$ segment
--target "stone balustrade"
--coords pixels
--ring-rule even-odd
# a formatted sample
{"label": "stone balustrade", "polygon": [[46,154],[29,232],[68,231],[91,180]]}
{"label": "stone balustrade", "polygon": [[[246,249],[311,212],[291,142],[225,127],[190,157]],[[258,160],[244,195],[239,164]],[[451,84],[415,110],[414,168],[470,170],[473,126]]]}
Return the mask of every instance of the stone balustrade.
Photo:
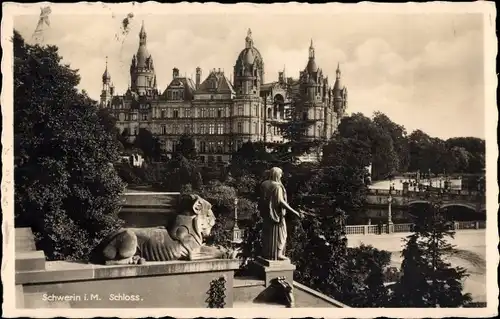
{"label": "stone balustrade", "polygon": [[[384,233],[403,233],[412,232],[413,224],[409,223],[402,224],[395,224],[387,225],[389,224],[377,225],[348,225],[345,230],[347,235],[364,235]],[[458,230],[481,229],[486,229],[486,221],[460,221],[453,223],[453,230]]]}

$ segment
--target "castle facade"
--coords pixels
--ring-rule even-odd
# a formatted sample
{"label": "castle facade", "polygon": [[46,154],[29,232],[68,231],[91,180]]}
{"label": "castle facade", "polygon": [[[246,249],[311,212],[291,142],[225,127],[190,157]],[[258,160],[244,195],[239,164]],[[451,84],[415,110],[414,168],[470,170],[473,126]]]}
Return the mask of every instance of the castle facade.
{"label": "castle facade", "polygon": [[[132,58],[130,69],[130,86],[124,95],[116,95],[107,66],[102,77],[102,92],[100,98],[100,107],[109,109],[117,120],[117,128],[132,142],[142,128],[146,129],[159,138],[166,153],[170,154],[174,151],[178,140],[185,133],[193,137],[201,160],[207,162],[226,162],[230,160],[231,154],[247,141],[283,142],[283,137],[277,126],[271,123],[290,121],[293,116],[299,116],[303,119],[313,120],[314,124],[309,127],[306,136],[311,139],[329,139],[335,131],[347,107],[347,88],[341,84],[341,73],[338,66],[333,87],[329,85],[328,79],[317,65],[312,40],[309,50],[309,57],[305,69],[301,71],[298,79],[287,78],[284,71],[279,72],[278,81],[266,83],[264,59],[254,44],[250,29],[245,39],[245,46],[236,59],[233,79],[228,79],[222,70],[212,69],[203,80],[201,68],[197,67],[195,79],[181,76],[177,68],[173,69],[171,82],[164,91],[158,90],[153,59],[147,48],[147,34],[143,23],[139,35],[139,47],[137,52]],[[301,104],[292,112],[291,101],[299,97]]]}

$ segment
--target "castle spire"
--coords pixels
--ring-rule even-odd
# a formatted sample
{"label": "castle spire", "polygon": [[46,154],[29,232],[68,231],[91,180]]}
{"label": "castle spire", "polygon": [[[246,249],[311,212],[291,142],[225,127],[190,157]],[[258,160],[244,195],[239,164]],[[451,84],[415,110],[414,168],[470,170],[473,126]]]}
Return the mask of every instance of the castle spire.
{"label": "castle spire", "polygon": [[315,57],[315,50],[313,44],[313,40],[311,39],[309,51],[309,59],[314,59]]}
{"label": "castle spire", "polygon": [[146,43],[147,38],[147,34],[145,30],[144,19],[142,22],[141,29],[139,35],[140,41],[140,45],[145,45]]}
{"label": "castle spire", "polygon": [[110,75],[108,71],[108,56],[106,56],[105,69],[105,70],[102,77],[103,84],[109,84],[110,80]]}
{"label": "castle spire", "polygon": [[253,46],[252,32],[250,28],[249,28],[247,32],[247,35],[245,40],[246,42],[246,48],[252,48]]}
{"label": "castle spire", "polygon": [[340,64],[338,61],[338,65],[336,71],[336,79],[340,79],[341,75]]}

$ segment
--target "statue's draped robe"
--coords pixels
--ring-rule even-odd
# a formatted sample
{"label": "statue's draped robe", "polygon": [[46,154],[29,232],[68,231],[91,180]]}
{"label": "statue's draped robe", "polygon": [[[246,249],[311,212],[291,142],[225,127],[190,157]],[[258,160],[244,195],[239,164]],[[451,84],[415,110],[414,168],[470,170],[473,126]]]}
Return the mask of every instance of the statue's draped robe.
{"label": "statue's draped robe", "polygon": [[286,200],[286,192],[283,185],[278,182],[268,180],[261,184],[259,210],[263,219],[262,248],[262,257],[271,260],[277,260],[279,255],[284,253],[287,235],[287,232],[285,218],[286,211],[281,202]]}

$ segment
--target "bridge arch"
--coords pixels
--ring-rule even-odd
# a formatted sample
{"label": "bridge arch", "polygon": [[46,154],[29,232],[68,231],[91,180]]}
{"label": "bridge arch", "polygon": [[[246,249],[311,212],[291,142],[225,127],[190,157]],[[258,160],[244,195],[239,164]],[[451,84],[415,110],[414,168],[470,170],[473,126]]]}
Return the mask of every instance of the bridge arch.
{"label": "bridge arch", "polygon": [[[455,206],[464,207],[479,213],[485,211],[485,209],[479,209],[476,205],[469,203],[453,202],[449,202],[451,203],[445,203],[441,205],[441,208],[446,208]],[[419,199],[421,200],[413,200],[409,202],[408,201],[408,206],[419,204],[430,204],[430,202],[431,201]]]}

